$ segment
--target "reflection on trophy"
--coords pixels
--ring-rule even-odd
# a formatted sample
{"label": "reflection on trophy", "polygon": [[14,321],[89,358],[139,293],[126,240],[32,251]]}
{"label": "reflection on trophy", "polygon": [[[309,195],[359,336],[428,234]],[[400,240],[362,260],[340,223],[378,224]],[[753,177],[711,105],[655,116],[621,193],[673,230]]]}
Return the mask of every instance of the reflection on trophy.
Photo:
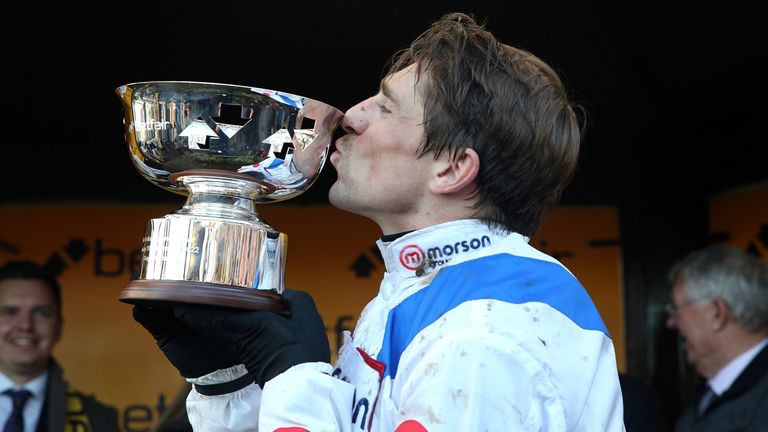
{"label": "reflection on trophy", "polygon": [[323,167],[332,135],[342,116],[339,110],[321,102],[292,94],[260,88],[210,83],[161,81],[127,84],[115,89],[123,104],[126,138],[134,165],[143,177],[159,187],[188,197],[185,205],[176,212],[148,221],[143,243],[143,262],[139,278],[128,283],[119,296],[119,300],[129,303],[183,302],[262,310],[281,311],[287,236],[264,222],[255,210],[257,204],[281,201],[295,197],[311,186]]}

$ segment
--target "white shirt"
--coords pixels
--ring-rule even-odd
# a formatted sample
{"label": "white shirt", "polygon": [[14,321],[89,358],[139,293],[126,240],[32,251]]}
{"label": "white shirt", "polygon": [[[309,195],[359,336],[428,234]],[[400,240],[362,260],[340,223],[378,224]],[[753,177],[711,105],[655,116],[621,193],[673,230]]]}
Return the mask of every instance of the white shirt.
{"label": "white shirt", "polygon": [[0,428],[4,426],[12,411],[13,405],[11,398],[1,393],[12,388],[16,390],[24,389],[28,390],[31,394],[25,404],[23,413],[24,417],[25,431],[35,431],[40,417],[45,400],[45,394],[48,372],[46,372],[21,386],[16,385],[9,379],[4,374],[0,373]]}
{"label": "white shirt", "polygon": [[622,432],[623,410],[613,345],[591,300],[573,275],[556,260],[532,248],[520,234],[492,232],[480,220],[455,221],[409,233],[391,242],[377,241],[388,269],[377,296],[364,308],[353,334],[347,333],[335,368],[326,363],[307,363],[294,366],[265,384],[263,391],[255,384],[231,394],[209,397],[192,391],[187,400],[189,419],[195,431],[266,431],[301,426],[310,431],[355,431],[390,432],[396,429],[437,431],[528,430],[555,432]]}
{"label": "white shirt", "polygon": [[724,367],[712,378],[708,380],[708,384],[713,391],[718,397],[728,390],[738,377],[754,358],[768,343],[768,338],[765,338],[757,344],[734,359]]}

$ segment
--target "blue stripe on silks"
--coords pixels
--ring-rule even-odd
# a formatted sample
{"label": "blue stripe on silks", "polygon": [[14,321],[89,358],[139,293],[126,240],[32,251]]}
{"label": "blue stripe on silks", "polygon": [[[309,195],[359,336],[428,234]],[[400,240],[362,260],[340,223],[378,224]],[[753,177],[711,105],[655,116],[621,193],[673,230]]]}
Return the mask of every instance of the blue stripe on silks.
{"label": "blue stripe on silks", "polygon": [[401,354],[419,332],[440,318],[443,314],[467,301],[482,299],[492,299],[517,304],[532,302],[541,302],[549,305],[563,314],[583,329],[600,331],[609,336],[607,329],[587,292],[574,276],[558,264],[536,259],[505,254],[498,254],[469,261],[441,269],[430,285],[405,300],[389,312],[382,348],[376,359],[387,365],[384,375],[392,377],[396,375]]}

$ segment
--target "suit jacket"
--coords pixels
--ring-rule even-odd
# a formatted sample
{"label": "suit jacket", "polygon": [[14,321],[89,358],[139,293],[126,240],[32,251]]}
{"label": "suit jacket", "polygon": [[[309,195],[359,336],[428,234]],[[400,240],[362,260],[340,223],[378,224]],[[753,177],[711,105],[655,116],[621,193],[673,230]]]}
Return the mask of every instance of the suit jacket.
{"label": "suit jacket", "polygon": [[663,416],[654,390],[643,382],[637,379],[623,374],[619,374],[619,378],[622,391],[622,398],[624,406],[624,421],[626,432],[668,432],[669,428]]}
{"label": "suit jacket", "polygon": [[43,409],[38,423],[37,432],[119,432],[117,412],[115,408],[102,404],[93,397],[71,389],[64,378],[62,368],[52,359],[47,384],[47,394]]}
{"label": "suit jacket", "polygon": [[737,431],[750,432],[763,432],[768,431],[768,345],[759,353],[738,377],[730,388],[718,398],[710,404],[706,411],[700,416],[696,413],[698,399],[692,404],[687,407],[680,417],[676,425],[675,432],[682,432],[694,431],[699,432],[733,432]]}

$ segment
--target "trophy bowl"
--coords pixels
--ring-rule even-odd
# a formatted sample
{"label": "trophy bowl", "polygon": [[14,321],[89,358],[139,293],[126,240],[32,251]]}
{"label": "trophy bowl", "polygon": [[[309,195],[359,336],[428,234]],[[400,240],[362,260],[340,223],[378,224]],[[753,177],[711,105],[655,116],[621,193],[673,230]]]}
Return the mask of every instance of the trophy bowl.
{"label": "trophy bowl", "polygon": [[140,274],[121,290],[118,300],[133,304],[164,304],[168,302],[196,303],[256,310],[285,311],[281,298],[288,237],[260,219],[256,205],[291,199],[306,191],[317,178],[324,165],[334,130],[343,116],[342,112],[327,104],[294,94],[256,87],[188,81],[155,81],[126,84],[114,89],[122,103],[126,139],[133,164],[142,176],[155,185],[174,193],[187,196],[184,206],[173,213],[148,221],[142,247],[143,258]]}

